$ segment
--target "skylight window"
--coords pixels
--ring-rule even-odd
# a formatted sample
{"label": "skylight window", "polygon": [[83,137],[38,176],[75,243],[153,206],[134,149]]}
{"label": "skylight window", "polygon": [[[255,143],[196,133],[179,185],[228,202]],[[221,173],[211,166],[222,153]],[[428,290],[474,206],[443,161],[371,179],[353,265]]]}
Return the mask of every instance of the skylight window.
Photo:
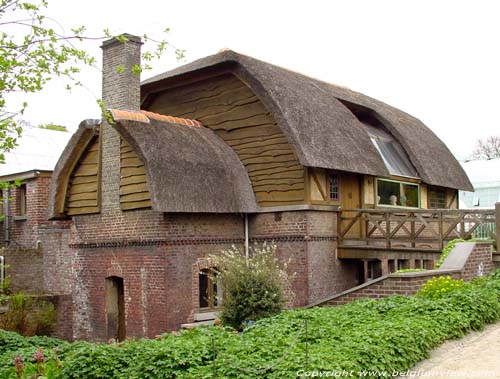
{"label": "skylight window", "polygon": [[384,162],[384,163],[391,175],[406,177],[411,177],[415,178],[418,177],[418,173],[409,160],[399,143],[387,133],[383,130],[363,122],[371,140]]}
{"label": "skylight window", "polygon": [[395,176],[415,178],[419,178],[417,170],[413,166],[406,153],[397,140],[396,141],[386,129],[384,125],[378,118],[374,111],[363,106],[346,101],[341,101],[353,114],[361,123],[365,128],[373,144],[377,150],[390,174]]}

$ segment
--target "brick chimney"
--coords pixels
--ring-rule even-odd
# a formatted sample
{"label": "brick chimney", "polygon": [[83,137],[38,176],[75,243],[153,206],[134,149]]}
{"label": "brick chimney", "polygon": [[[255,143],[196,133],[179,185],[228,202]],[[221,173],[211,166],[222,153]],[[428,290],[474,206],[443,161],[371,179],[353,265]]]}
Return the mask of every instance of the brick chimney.
{"label": "brick chimney", "polygon": [[[140,64],[141,50],[141,38],[124,33],[127,42],[120,41],[120,37],[111,39],[104,42],[101,47],[103,51],[103,65],[102,98],[107,109],[116,109],[136,111],[140,110],[140,77],[132,72],[132,66]],[[119,187],[120,181],[120,149],[121,137],[113,127],[103,120],[100,131],[102,144],[101,149],[101,216],[104,222],[108,216],[120,211]]]}
{"label": "brick chimney", "polygon": [[[140,110],[140,76],[133,74],[131,69],[135,65],[140,65],[141,55],[141,48],[142,42],[140,37],[127,34],[122,35],[103,42],[101,47],[103,51],[103,69],[102,92],[102,98],[108,109],[112,108],[136,111]],[[123,36],[126,40],[125,42],[121,41]]]}

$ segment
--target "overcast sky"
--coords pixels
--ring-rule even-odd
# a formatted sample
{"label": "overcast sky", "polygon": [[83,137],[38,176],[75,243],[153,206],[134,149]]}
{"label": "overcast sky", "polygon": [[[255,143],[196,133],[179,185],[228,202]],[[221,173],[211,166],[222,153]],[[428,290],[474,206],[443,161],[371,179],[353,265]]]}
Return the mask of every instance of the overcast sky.
{"label": "overcast sky", "polygon": [[[68,33],[72,27],[87,25],[89,35],[100,35],[105,27],[114,34],[127,33],[141,35],[160,36],[163,29],[170,27],[169,41],[186,51],[185,63],[214,53],[224,47],[333,83],[339,84],[386,102],[419,118],[439,136],[456,156],[463,158],[473,150],[475,139],[500,134],[500,123],[498,118],[500,79],[500,1],[473,0],[469,1],[342,0],[276,1],[271,0],[223,1],[166,0],[162,1],[96,0],[77,1],[49,0],[48,12]],[[96,69],[87,69],[81,74],[85,87],[67,93],[59,80],[55,80],[44,92],[29,98],[30,109],[24,117],[33,124],[53,122],[74,130],[84,118],[99,118],[99,110],[94,100],[100,97],[101,73]],[[180,65],[171,51],[160,61],[154,63],[154,71],[143,73],[142,80]],[[101,61],[100,42],[85,42],[85,47]]]}

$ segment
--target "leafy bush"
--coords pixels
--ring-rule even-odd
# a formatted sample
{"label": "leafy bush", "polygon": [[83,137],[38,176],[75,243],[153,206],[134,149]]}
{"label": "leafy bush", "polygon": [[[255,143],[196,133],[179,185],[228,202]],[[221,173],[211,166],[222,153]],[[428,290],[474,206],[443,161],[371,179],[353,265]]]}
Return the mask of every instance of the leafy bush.
{"label": "leafy bush", "polygon": [[19,293],[10,296],[7,301],[9,309],[4,314],[0,315],[0,328],[7,330],[14,331],[26,336],[41,335],[47,335],[52,328],[56,319],[56,313],[55,308],[52,304],[42,300],[38,300],[31,296]]}
{"label": "leafy bush", "polygon": [[250,249],[248,260],[244,253],[235,247],[229,250],[224,251],[219,255],[211,257],[212,262],[217,269],[217,278],[221,280],[224,291],[224,299],[222,311],[220,317],[223,323],[240,330],[248,323],[266,317],[272,316],[280,312],[285,302],[284,285],[288,284],[290,279],[286,271],[286,266],[282,266],[276,255],[276,244],[269,245],[265,243],[261,246],[256,245]]}
{"label": "leafy bush", "polygon": [[[447,339],[460,337],[471,330],[481,330],[484,325],[500,319],[500,270],[493,275],[464,284],[458,289],[447,292],[435,299],[424,296],[395,296],[378,300],[366,299],[338,307],[325,307],[284,311],[274,317],[262,319],[239,334],[230,328],[217,326],[201,328],[176,334],[167,334],[155,340],[126,341],[122,343],[96,344],[81,342],[71,344],[61,341],[57,359],[51,349],[56,340],[46,338],[44,352],[46,358],[45,375],[50,378],[87,379],[141,379],[145,378],[208,379],[213,377],[231,379],[242,378],[257,379],[295,378],[298,370],[326,370],[338,373],[354,371],[352,377],[358,377],[369,371],[379,375],[364,375],[375,378],[387,377],[394,371],[405,371],[427,356],[432,349]],[[33,356],[37,350],[32,339],[18,336],[12,333],[1,332],[0,339],[7,338],[9,347],[0,345],[0,378],[16,378],[13,356],[20,355],[24,357],[25,373],[36,373],[36,363]],[[306,365],[306,345],[309,358]]]}
{"label": "leafy bush", "polygon": [[432,299],[437,299],[443,296],[452,291],[458,290],[463,288],[465,284],[462,279],[454,279],[450,275],[446,276],[434,277],[426,282],[420,291],[418,291],[417,295],[426,297]]}

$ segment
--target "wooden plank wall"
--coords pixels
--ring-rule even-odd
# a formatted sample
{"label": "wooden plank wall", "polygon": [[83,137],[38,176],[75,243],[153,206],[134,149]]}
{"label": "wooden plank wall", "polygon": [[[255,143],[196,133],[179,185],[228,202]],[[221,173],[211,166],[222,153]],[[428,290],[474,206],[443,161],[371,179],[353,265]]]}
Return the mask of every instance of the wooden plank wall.
{"label": "wooden plank wall", "polygon": [[100,174],[99,165],[100,167],[100,147],[99,138],[95,137],[89,144],[86,150],[75,167],[69,181],[68,189],[66,197],[66,211],[68,215],[73,215],[97,213],[100,211],[99,200]]}
{"label": "wooden plank wall", "polygon": [[188,85],[163,91],[150,105],[149,110],[162,114],[199,120],[206,126],[213,130],[233,148],[246,168],[258,202],[262,206],[271,206],[303,203],[305,199],[305,189],[304,168],[299,162],[291,146],[279,127],[261,102],[245,84],[233,75],[227,74]]}
{"label": "wooden plank wall", "polygon": [[126,140],[122,139],[120,149],[120,205],[122,210],[126,210],[142,208],[146,208],[151,206],[149,191],[147,185],[146,171],[143,163]]}

